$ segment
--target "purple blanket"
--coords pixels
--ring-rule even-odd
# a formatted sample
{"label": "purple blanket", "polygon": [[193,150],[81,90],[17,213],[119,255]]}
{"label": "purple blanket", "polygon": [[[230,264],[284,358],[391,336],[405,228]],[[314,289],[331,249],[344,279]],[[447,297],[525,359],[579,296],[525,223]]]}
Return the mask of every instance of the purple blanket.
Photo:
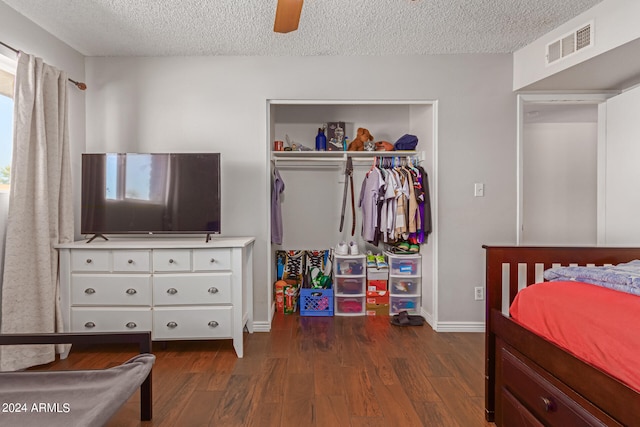
{"label": "purple blanket", "polygon": [[578,281],[601,286],[620,291],[640,296],[640,260],[636,260],[624,263],[613,266],[591,267],[561,267],[548,269],[544,273],[544,278],[550,281]]}

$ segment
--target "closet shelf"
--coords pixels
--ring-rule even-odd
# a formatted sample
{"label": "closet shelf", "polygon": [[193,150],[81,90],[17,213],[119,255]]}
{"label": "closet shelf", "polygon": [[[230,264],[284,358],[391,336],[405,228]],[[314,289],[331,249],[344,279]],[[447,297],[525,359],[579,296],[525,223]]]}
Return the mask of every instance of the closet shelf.
{"label": "closet shelf", "polygon": [[347,157],[355,161],[360,160],[370,162],[375,157],[399,157],[403,158],[418,155],[422,152],[412,151],[403,151],[380,151],[376,152],[348,151],[326,151],[322,152],[318,151],[279,151],[271,153],[271,159],[277,161],[302,161],[325,162],[337,162],[346,161]]}

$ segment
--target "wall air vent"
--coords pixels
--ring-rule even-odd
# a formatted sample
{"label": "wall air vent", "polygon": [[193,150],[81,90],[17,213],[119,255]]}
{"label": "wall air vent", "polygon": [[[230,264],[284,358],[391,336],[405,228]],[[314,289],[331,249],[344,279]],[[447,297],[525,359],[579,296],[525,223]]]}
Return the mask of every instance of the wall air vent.
{"label": "wall air vent", "polygon": [[546,64],[549,65],[567,57],[587,47],[592,46],[593,42],[593,22],[590,22],[567,34],[560,38],[553,41],[546,46]]}

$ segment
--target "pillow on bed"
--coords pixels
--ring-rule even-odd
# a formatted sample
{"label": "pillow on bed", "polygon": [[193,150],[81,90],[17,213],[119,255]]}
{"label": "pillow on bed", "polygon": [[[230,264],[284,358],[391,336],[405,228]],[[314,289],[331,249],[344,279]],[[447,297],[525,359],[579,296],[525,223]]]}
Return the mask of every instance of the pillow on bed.
{"label": "pillow on bed", "polygon": [[629,262],[620,264],[613,266],[589,267],[560,267],[548,269],[544,273],[544,278],[550,281],[577,281],[601,286],[629,293],[640,296],[640,260],[634,260]]}

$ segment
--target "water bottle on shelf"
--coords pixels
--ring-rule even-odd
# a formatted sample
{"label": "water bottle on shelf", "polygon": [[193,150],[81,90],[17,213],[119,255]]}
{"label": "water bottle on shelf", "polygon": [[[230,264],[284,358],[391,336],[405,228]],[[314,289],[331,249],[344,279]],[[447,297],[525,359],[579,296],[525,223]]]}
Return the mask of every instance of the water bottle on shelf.
{"label": "water bottle on shelf", "polygon": [[318,128],[318,133],[316,137],[316,140],[315,145],[316,151],[326,151],[326,137],[322,128]]}

